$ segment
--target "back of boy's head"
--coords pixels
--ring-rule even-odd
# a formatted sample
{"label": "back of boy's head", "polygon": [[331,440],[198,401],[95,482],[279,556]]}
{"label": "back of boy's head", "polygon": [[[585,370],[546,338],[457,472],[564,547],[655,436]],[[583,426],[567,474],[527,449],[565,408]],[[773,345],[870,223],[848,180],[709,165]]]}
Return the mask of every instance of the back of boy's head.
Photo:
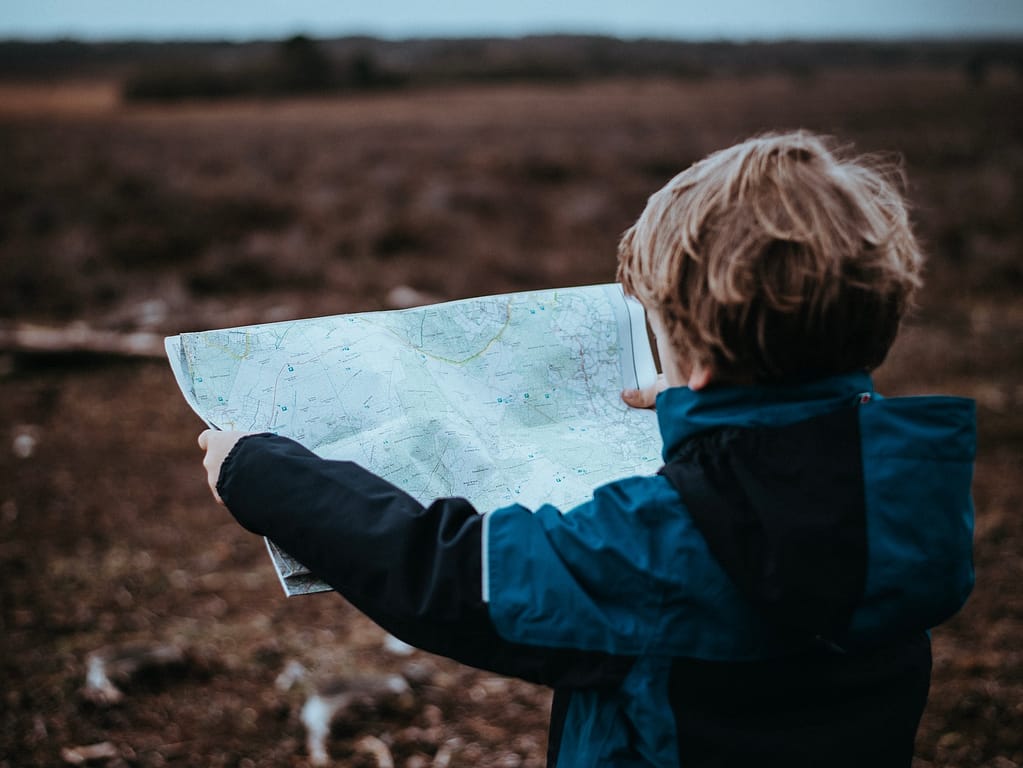
{"label": "back of boy's head", "polygon": [[713,154],[678,175],[652,197],[639,219],[624,235],[620,244],[618,276],[626,290],[659,316],[670,342],[685,362],[709,367],[718,381],[771,383],[872,369],[881,364],[896,335],[901,318],[920,280],[923,258],[909,225],[907,209],[890,169],[865,160],[849,158],[818,136],[802,132],[755,138]]}

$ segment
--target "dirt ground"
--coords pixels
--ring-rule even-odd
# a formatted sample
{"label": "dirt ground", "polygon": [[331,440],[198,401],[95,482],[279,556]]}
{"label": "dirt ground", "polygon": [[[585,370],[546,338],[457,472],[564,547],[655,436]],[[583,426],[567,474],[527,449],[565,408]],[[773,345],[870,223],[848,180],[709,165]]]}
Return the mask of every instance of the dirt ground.
{"label": "dirt ground", "polygon": [[[932,257],[921,305],[876,379],[888,395],[945,391],[978,400],[980,441],[975,483],[977,588],[964,611],[933,633],[935,661],[931,698],[918,736],[916,766],[1023,766],[1023,368],[1023,83],[1008,75],[978,85],[957,72],[877,72],[817,76],[459,88],[322,100],[128,108],[104,84],[64,84],[61,98],[21,86],[0,86],[0,320],[162,333],[387,307],[399,285],[436,299],[613,280],[617,236],[640,211],[647,195],[703,154],[758,132],[802,127],[834,134],[865,151],[903,154],[918,229]],[[8,353],[0,356],[0,766],[309,766],[300,712],[316,685],[373,687],[396,673],[409,683],[406,691],[369,696],[338,718],[326,746],[335,765],[360,766],[541,766],[549,692],[398,647],[335,594],[284,599],[260,541],[241,529],[209,498],[194,438],[202,426],[176,391],[168,366],[160,360]],[[90,653],[155,660],[124,680],[115,704],[87,692]]]}

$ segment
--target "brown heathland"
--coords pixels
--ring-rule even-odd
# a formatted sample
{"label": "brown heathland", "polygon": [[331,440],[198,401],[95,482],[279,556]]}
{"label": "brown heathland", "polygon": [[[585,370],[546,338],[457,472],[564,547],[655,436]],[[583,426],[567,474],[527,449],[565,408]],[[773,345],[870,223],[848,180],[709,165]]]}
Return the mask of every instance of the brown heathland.
{"label": "brown heathland", "polygon": [[[876,71],[807,76],[597,81],[576,84],[465,86],[348,97],[124,107],[104,85],[5,86],[0,95],[0,320],[170,333],[265,320],[382,308],[398,284],[440,299],[614,279],[616,238],[642,209],[646,196],[694,159],[757,132],[802,127],[837,135],[863,150],[903,153],[918,229],[932,257],[921,305],[877,379],[886,394],[945,391],[979,400],[980,448],[975,488],[977,590],[964,612],[934,633],[934,685],[918,741],[917,766],[1019,765],[1023,760],[1023,414],[1023,86],[1013,77],[979,83],[956,71]],[[501,680],[419,653],[407,657],[385,650],[381,633],[335,595],[284,600],[259,540],[243,532],[208,496],[194,439],[201,426],[182,401],[164,363],[81,357],[6,355],[0,372],[0,663],[5,681],[0,716],[0,766],[52,765],[85,758],[62,749],[107,742],[94,759],[111,765],[298,766],[309,764],[299,717],[302,686],[280,691],[274,681],[295,660],[315,676],[402,672],[413,681],[412,696],[345,719],[327,743],[334,760],[350,766],[376,766],[382,743],[400,766],[536,766],[542,764],[548,693],[526,684]],[[102,646],[168,644],[184,650],[184,662],[130,679],[121,703],[103,706],[82,695],[87,655]]]}

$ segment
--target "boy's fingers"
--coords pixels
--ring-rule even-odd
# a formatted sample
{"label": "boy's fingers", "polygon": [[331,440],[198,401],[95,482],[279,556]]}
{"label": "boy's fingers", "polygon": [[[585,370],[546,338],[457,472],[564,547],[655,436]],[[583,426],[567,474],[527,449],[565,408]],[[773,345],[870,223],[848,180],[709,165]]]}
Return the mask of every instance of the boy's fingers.
{"label": "boy's fingers", "polygon": [[218,503],[224,504],[217,490],[217,481],[219,477],[220,468],[224,458],[222,447],[217,443],[211,446],[211,438],[214,434],[214,430],[207,429],[201,432],[197,439],[198,445],[205,453],[203,460],[203,465],[207,473],[207,481],[213,497]]}
{"label": "boy's fingers", "polygon": [[638,389],[624,389],[621,394],[623,401],[630,406],[638,408],[643,407],[642,402],[642,392]]}
{"label": "boy's fingers", "polygon": [[656,391],[649,387],[640,389],[627,389],[622,392],[622,398],[627,405],[634,408],[650,408],[654,406],[656,398]]}
{"label": "boy's fingers", "polygon": [[204,450],[203,465],[207,472],[208,483],[214,497],[218,502],[224,503],[217,490],[217,484],[223,463],[235,445],[241,438],[254,433],[237,431],[220,431],[208,429],[200,433],[197,439],[199,447]]}
{"label": "boy's fingers", "polygon": [[651,408],[655,407],[656,399],[657,395],[666,388],[666,382],[663,375],[659,375],[654,383],[645,387],[637,389],[627,389],[622,391],[622,398],[625,403],[631,407],[638,408]]}

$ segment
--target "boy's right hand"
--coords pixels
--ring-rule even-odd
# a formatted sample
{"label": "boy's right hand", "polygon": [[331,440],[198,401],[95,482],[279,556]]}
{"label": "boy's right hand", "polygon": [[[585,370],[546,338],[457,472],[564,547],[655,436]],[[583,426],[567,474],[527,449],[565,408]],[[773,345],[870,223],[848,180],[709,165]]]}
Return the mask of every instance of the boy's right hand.
{"label": "boy's right hand", "polygon": [[645,387],[637,389],[624,389],[621,395],[623,401],[631,407],[638,408],[654,408],[657,395],[662,391],[667,388],[667,383],[663,373],[658,375],[654,383]]}
{"label": "boy's right hand", "polygon": [[254,433],[234,431],[223,431],[208,429],[198,435],[198,445],[205,453],[203,464],[206,470],[208,484],[214,498],[218,503],[224,504],[217,490],[217,485],[222,464],[240,438]]}

